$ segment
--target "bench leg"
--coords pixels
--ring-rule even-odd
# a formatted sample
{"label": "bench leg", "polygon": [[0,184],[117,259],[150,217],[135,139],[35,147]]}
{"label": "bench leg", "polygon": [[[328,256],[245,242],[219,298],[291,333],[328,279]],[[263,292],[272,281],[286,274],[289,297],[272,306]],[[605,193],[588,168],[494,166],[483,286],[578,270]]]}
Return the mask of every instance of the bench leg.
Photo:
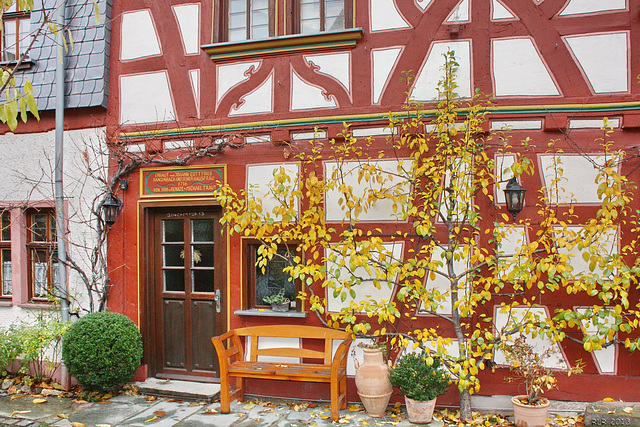
{"label": "bench leg", "polygon": [[229,376],[222,372],[220,380],[220,399],[221,405],[220,409],[221,413],[230,413],[230,391]]}
{"label": "bench leg", "polygon": [[[330,383],[331,393],[331,421],[335,422],[339,421],[340,400],[339,385],[337,382],[333,381]],[[345,403],[346,401],[346,395],[345,397]]]}
{"label": "bench leg", "polygon": [[347,379],[346,375],[345,375],[340,382],[340,385],[339,396],[341,396],[343,400],[340,409],[347,409]]}

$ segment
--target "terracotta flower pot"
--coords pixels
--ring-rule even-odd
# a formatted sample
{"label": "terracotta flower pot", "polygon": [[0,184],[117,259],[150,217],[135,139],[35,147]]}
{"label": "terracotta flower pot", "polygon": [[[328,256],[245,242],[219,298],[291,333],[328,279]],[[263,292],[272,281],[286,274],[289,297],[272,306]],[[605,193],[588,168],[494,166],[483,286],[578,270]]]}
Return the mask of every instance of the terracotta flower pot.
{"label": "terracotta flower pot", "polygon": [[526,394],[513,397],[511,400],[513,405],[515,422],[516,427],[545,427],[548,410],[551,401],[545,398],[541,399],[545,402],[540,405],[528,405],[521,403],[520,399],[527,398]]}
{"label": "terracotta flower pot", "polygon": [[367,412],[370,417],[380,417],[384,416],[392,393],[392,386],[389,380],[389,366],[384,363],[382,352],[380,349],[373,349],[363,348],[364,357],[362,366],[357,360],[354,361],[356,370],[355,381],[358,394]]}
{"label": "terracotta flower pot", "polygon": [[408,418],[410,422],[418,424],[423,424],[431,422],[433,414],[435,408],[436,398],[428,401],[417,401],[405,396],[405,402],[407,413]]}

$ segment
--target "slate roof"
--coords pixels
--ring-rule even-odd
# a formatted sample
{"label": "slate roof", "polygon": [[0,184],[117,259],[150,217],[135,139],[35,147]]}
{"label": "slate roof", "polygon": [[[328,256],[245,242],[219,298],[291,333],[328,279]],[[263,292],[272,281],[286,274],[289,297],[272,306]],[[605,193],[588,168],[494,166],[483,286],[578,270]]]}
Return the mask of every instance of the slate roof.
{"label": "slate roof", "polygon": [[[109,62],[112,0],[97,0],[101,16],[98,24],[94,11],[93,0],[67,0],[66,15],[73,42],[68,44],[69,50],[66,54],[65,101],[65,108],[75,108],[101,106],[107,108],[108,92]],[[34,65],[30,68],[16,74],[17,80],[26,79],[31,80],[39,111],[55,109],[55,70],[60,57],[54,35],[48,31],[39,36],[28,56]],[[31,25],[32,33],[36,31],[45,14],[52,14],[57,0],[44,0],[44,10],[34,10],[31,14]]]}

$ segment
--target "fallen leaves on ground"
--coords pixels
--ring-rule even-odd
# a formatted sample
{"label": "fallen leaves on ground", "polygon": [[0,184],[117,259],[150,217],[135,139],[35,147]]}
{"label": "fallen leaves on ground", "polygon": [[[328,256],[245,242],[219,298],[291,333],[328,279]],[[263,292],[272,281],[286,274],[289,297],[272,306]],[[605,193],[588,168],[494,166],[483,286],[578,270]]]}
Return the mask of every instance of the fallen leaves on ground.
{"label": "fallen leaves on ground", "polygon": [[40,398],[36,398],[35,400],[34,398],[32,402],[36,404],[42,404],[47,402],[47,399]]}

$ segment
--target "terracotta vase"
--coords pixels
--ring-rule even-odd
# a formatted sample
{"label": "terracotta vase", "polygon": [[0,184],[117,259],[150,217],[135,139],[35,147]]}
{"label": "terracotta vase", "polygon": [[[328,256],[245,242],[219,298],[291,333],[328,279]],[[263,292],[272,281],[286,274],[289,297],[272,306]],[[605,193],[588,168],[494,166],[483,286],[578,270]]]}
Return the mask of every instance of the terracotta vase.
{"label": "terracotta vase", "polygon": [[384,416],[392,393],[392,386],[389,380],[389,365],[384,363],[382,351],[378,349],[373,349],[363,348],[363,365],[359,364],[358,360],[355,360],[355,366],[356,370],[355,381],[358,394],[369,416],[375,418]]}
{"label": "terracotta vase", "polygon": [[435,408],[436,398],[428,401],[417,401],[405,396],[405,401],[407,413],[408,418],[410,422],[418,424],[423,424],[431,422],[433,414]]}
{"label": "terracotta vase", "polygon": [[524,395],[516,396],[511,399],[513,405],[515,422],[516,427],[545,427],[547,415],[550,402],[547,398],[543,398],[544,402],[542,405],[527,405],[520,402],[520,398],[526,398],[525,394]]}

